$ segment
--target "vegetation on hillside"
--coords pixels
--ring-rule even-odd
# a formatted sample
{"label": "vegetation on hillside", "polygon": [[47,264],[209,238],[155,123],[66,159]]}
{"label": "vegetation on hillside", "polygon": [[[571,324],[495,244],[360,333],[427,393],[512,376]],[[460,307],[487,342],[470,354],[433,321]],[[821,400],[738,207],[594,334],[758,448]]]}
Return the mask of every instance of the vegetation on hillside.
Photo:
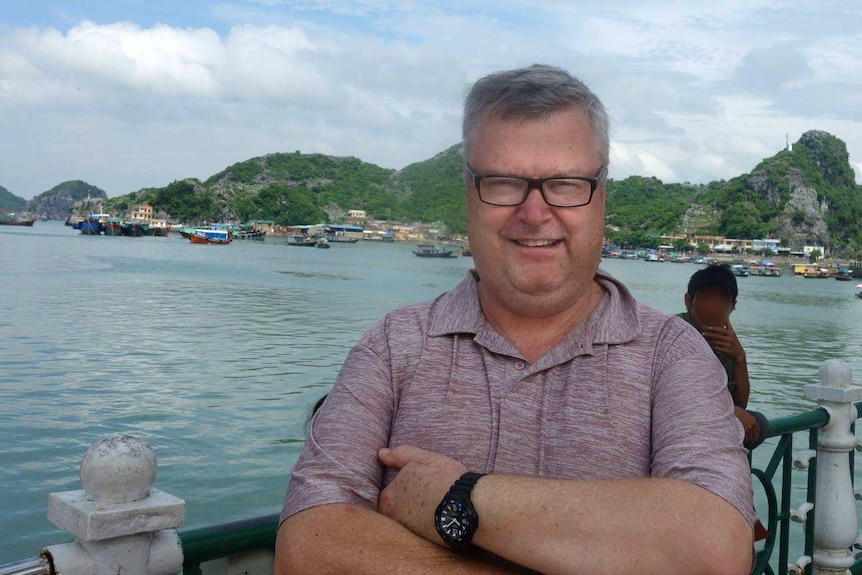
{"label": "vegetation on hillside", "polygon": [[440,222],[452,233],[464,233],[466,213],[464,190],[463,150],[459,143],[427,161],[412,164],[400,172],[397,179],[407,192],[396,212],[398,218],[407,221]]}
{"label": "vegetation on hillside", "polygon": [[[657,246],[660,236],[682,232],[738,238],[780,238],[784,244],[819,243],[834,250],[862,251],[862,188],[857,187],[844,142],[826,132],[807,131],[794,146],[760,162],[751,172],[731,179],[699,185],[667,184],[658,179],[635,176],[607,182],[606,228],[609,239],[622,245]],[[236,163],[202,182],[195,179],[177,180],[162,188],[148,188],[109,200],[108,205],[113,212],[125,213],[144,200],[154,206],[156,212],[179,222],[271,220],[283,225],[344,221],[347,210],[364,209],[369,218],[438,224],[451,233],[464,232],[465,206],[462,147],[460,143],[425,161],[412,164],[398,172],[350,157],[333,157],[320,154],[276,153]]]}
{"label": "vegetation on hillside", "polygon": [[0,209],[10,211],[20,211],[24,209],[26,202],[26,200],[10,192],[4,187],[0,185]]}

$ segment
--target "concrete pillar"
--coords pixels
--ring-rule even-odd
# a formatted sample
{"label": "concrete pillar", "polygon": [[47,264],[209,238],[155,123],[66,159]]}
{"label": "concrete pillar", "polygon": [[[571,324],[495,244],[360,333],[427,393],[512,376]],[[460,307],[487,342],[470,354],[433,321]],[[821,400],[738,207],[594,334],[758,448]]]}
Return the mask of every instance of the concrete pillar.
{"label": "concrete pillar", "polygon": [[857,514],[849,466],[849,452],[855,448],[855,438],[850,429],[857,415],[853,402],[862,400],[862,387],[851,384],[852,370],[847,362],[832,359],[822,363],[819,371],[820,383],[805,385],[805,397],[818,401],[818,406],[829,413],[829,423],[820,430],[817,452],[817,464],[813,570],[814,575],[846,575],[855,561],[851,548],[857,536]]}
{"label": "concrete pillar", "polygon": [[184,522],[184,501],[152,487],[156,476],[157,462],[154,452],[144,441],[133,437],[116,435],[100,440],[87,451],[81,463],[82,490],[49,494],[48,518],[54,525],[75,535],[75,543],[48,547],[42,551],[42,557],[48,561],[53,575],[173,575],[182,568],[183,556],[176,528]]}

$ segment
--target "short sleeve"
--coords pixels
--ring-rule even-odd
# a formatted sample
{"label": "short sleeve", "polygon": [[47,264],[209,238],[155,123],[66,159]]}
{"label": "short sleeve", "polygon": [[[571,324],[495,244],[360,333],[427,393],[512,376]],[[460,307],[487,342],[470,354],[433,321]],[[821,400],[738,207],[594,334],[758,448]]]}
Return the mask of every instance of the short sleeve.
{"label": "short sleeve", "polygon": [[744,436],[742,428],[735,415],[731,396],[727,389],[727,373],[702,336],[690,326],[679,320],[672,318],[665,327],[663,357],[658,358],[658,371],[653,394],[652,419],[653,448],[651,466],[651,476],[681,479],[698,485],[731,503],[753,525],[756,518],[753,506],[752,479],[746,451],[742,444]]}
{"label": "short sleeve", "polygon": [[393,409],[393,400],[391,371],[385,354],[372,348],[373,337],[369,331],[350,352],[328,397],[311,421],[305,445],[292,471],[281,517],[281,521],[301,511],[316,506],[335,503],[348,503],[376,511],[384,469],[377,457],[378,450],[388,445]]}

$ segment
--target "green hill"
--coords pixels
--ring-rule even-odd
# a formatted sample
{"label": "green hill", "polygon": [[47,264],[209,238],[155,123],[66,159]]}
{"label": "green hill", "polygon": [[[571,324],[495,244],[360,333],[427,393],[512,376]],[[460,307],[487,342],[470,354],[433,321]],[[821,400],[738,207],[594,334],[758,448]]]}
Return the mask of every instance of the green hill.
{"label": "green hill", "polygon": [[[88,198],[94,201],[105,200],[108,196],[104,190],[80,180],[73,180],[64,182],[55,186],[49,190],[38,195],[27,202],[26,209],[31,212],[48,219],[57,220],[65,220],[71,212],[81,207],[81,203],[86,203]],[[90,208],[95,209],[95,204]]]}
{"label": "green hill", "polygon": [[[656,242],[658,235],[685,232],[751,239],[765,237],[780,238],[783,244],[794,248],[814,242],[837,251],[862,250],[862,190],[856,183],[844,142],[826,132],[808,131],[792,147],[760,162],[751,172],[728,180],[698,185],[664,183],[658,179],[633,176],[620,180],[609,180],[606,212],[607,236],[620,243],[643,245]],[[464,232],[463,152],[460,143],[425,161],[414,163],[397,172],[350,157],[333,157],[320,154],[276,153],[236,163],[202,182],[196,179],[178,180],[162,188],[148,188],[109,200],[105,207],[116,213],[124,213],[137,204],[148,201],[159,214],[180,222],[270,220],[284,225],[342,221],[348,209],[364,209],[370,218],[443,224],[453,233]]]}
{"label": "green hill", "polygon": [[859,251],[862,245],[862,186],[857,186],[844,142],[823,131],[808,131],[792,147],[760,162],[752,171],[729,180],[700,185],[665,184],[655,179],[629,178],[620,182],[608,182],[608,236],[622,244],[635,238],[677,232],[723,235],[730,238],[752,239],[769,237],[779,239],[787,247],[817,244],[833,249],[837,253]]}
{"label": "green hill", "polygon": [[397,181],[404,190],[404,196],[398,206],[397,213],[399,218],[407,221],[442,222],[452,233],[463,233],[465,229],[466,208],[464,195],[463,150],[462,144],[458,144],[425,161],[409,165],[396,175]]}
{"label": "green hill", "polygon": [[0,185],[0,209],[10,211],[19,211],[23,210],[26,204],[26,200],[10,192],[4,187]]}

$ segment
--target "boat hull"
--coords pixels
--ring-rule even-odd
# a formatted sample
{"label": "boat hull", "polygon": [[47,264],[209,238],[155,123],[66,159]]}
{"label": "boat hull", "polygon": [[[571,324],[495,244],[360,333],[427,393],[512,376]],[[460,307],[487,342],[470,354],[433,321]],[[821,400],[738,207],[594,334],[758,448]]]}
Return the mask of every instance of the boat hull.
{"label": "boat hull", "polygon": [[81,234],[86,235],[100,235],[102,231],[102,227],[101,223],[96,220],[86,219],[81,222],[80,226],[80,230]]}
{"label": "boat hull", "polygon": [[126,223],[123,227],[122,231],[124,235],[131,237],[139,237],[143,235],[143,228],[141,224],[137,223]]}
{"label": "boat hull", "polygon": [[22,221],[0,221],[0,225],[21,226],[32,227],[36,220],[24,220]]}
{"label": "boat hull", "polygon": [[122,225],[114,222],[110,222],[103,225],[103,234],[107,236],[119,236],[123,235]]}
{"label": "boat hull", "polygon": [[225,245],[230,244],[232,240],[230,238],[226,239],[220,239],[208,238],[193,234],[189,236],[190,243],[195,244]]}
{"label": "boat hull", "polygon": [[416,256],[426,258],[438,258],[443,259],[454,258],[459,257],[457,253],[453,251],[448,251],[444,252],[440,252],[431,254],[427,253],[421,253],[413,252]]}
{"label": "boat hull", "polygon": [[318,242],[317,238],[299,237],[288,237],[286,244],[290,246],[307,247],[315,247]]}

